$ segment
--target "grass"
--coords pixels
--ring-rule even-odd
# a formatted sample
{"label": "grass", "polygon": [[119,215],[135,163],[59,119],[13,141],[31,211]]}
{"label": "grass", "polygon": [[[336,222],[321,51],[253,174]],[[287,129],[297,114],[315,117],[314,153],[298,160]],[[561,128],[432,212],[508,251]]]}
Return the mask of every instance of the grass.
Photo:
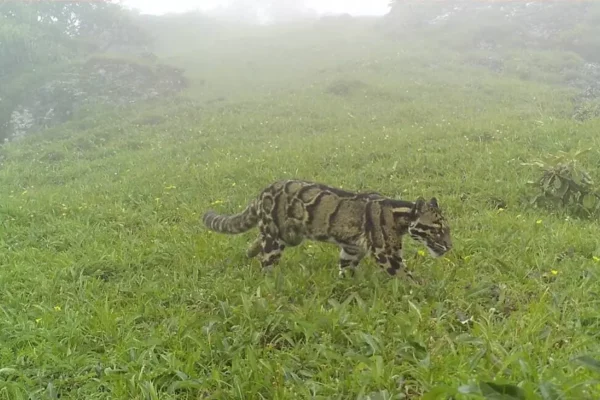
{"label": "grass", "polygon": [[[598,146],[598,119],[579,123],[571,120],[571,89],[459,63],[461,55],[435,47],[435,43],[405,44],[392,42],[371,31],[357,28],[361,46],[345,40],[342,26],[290,30],[275,40],[275,32],[259,31],[240,45],[255,70],[233,63],[238,48],[216,50],[205,44],[183,43],[159,54],[185,68],[194,85],[179,99],[165,99],[116,111],[100,111],[4,147],[0,174],[2,223],[0,285],[0,398],[170,399],[397,398],[455,399],[479,398],[503,383],[518,394],[508,398],[547,399],[594,399],[600,395],[597,363],[599,348],[598,222],[529,208],[522,201],[536,172],[520,164],[549,152]],[[415,243],[406,240],[408,265],[426,284],[419,286],[384,276],[371,260],[364,261],[355,279],[337,278],[337,250],[329,244],[308,243],[285,252],[281,265],[270,275],[263,275],[257,261],[245,259],[244,250],[255,233],[227,236],[206,232],[198,219],[207,208],[234,213],[271,180],[294,176],[358,190],[372,190],[407,199],[436,195],[451,223],[455,247],[443,260],[421,256]],[[584,165],[594,177],[600,176],[596,149]],[[500,211],[489,203],[496,196],[508,204]]]}

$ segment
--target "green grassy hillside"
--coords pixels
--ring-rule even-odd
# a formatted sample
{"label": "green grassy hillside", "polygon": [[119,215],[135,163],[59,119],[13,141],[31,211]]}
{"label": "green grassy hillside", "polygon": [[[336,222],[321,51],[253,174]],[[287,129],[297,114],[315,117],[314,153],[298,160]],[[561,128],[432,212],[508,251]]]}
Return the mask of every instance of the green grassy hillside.
{"label": "green grassy hillside", "polygon": [[[522,199],[534,193],[525,183],[538,177],[536,171],[520,164],[560,150],[594,149],[583,163],[592,176],[600,177],[598,119],[578,123],[571,118],[576,90],[560,82],[564,65],[580,59],[571,53],[513,52],[500,74],[472,60],[486,60],[486,52],[457,53],[429,40],[389,40],[367,20],[356,22],[332,21],[305,27],[225,29],[217,42],[193,24],[159,25],[157,53],[164,61],[185,69],[192,85],[183,96],[112,111],[103,110],[3,147],[0,174],[2,220],[0,286],[0,398],[123,399],[288,399],[293,398],[450,399],[483,398],[477,386],[484,382],[519,386],[524,393],[502,398],[551,399],[591,399],[600,397],[597,362],[576,362],[576,356],[598,358],[600,325],[598,221],[530,208]],[[338,280],[336,247],[311,242],[285,252],[281,265],[271,275],[263,275],[257,261],[244,258],[245,249],[255,232],[234,237],[204,231],[199,219],[204,211],[237,212],[270,181],[290,177],[309,179],[354,190],[373,190],[399,198],[436,195],[452,226],[455,249],[441,260],[422,255],[415,243],[407,241],[407,264],[424,283],[420,286],[387,277],[368,259],[354,279]],[[498,210],[492,199],[500,198],[507,204]]]}

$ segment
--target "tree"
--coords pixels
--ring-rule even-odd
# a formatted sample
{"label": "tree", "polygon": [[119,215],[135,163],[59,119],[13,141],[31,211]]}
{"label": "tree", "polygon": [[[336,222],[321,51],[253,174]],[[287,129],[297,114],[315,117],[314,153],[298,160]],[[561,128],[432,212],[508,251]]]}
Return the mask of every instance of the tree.
{"label": "tree", "polygon": [[4,138],[11,116],[20,104],[28,90],[43,83],[44,77],[52,74],[50,66],[80,60],[94,51],[104,51],[114,45],[121,45],[139,47],[149,43],[151,38],[134,20],[131,13],[111,1],[69,2],[57,1],[23,2],[0,0],[0,78],[4,81],[0,88],[0,139]]}

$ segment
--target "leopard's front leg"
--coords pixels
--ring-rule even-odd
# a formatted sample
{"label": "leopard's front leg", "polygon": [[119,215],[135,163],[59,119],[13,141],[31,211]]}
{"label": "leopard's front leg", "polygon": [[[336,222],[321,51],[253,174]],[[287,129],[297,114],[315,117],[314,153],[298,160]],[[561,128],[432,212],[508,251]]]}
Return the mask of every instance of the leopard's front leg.
{"label": "leopard's front leg", "polygon": [[410,270],[407,269],[403,258],[402,245],[401,243],[386,248],[377,248],[373,250],[373,255],[376,261],[382,269],[383,269],[391,276],[405,276],[416,282],[417,281],[412,274]]}

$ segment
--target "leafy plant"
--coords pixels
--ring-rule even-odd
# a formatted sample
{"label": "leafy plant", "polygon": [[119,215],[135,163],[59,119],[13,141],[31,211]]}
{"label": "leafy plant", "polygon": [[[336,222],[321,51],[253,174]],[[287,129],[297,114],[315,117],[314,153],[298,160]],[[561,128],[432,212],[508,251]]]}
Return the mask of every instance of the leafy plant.
{"label": "leafy plant", "polygon": [[572,117],[574,120],[582,122],[591,119],[600,117],[600,103],[597,101],[586,101],[576,106],[573,113]]}
{"label": "leafy plant", "polygon": [[580,161],[583,155],[587,153],[592,149],[585,149],[571,154],[562,151],[555,155],[548,155],[545,160],[539,160],[529,163],[523,163],[522,165],[538,167],[542,172],[542,176],[537,180],[529,183],[539,188],[540,192],[531,199],[531,203],[539,206],[556,207],[571,209],[577,213],[583,213],[589,215],[600,210],[600,193],[597,186],[587,171],[580,167]]}

